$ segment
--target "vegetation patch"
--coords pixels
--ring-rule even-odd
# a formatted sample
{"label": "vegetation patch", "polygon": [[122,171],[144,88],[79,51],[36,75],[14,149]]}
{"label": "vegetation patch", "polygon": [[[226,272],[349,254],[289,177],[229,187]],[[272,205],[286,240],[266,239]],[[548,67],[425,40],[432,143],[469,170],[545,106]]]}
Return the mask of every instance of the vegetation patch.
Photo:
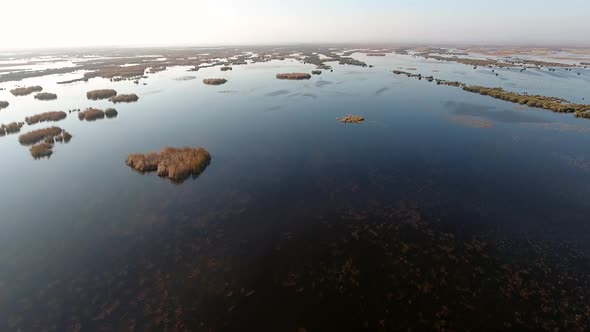
{"label": "vegetation patch", "polygon": [[104,119],[106,113],[102,110],[93,108],[89,108],[85,110],[78,113],[78,116],[81,121],[85,120],[88,121],[95,121],[99,119]]}
{"label": "vegetation patch", "polygon": [[359,124],[364,122],[365,120],[365,118],[357,115],[347,115],[345,116],[337,119],[337,120],[344,123]]}
{"label": "vegetation patch", "polygon": [[322,71],[320,70],[313,70],[312,73],[314,75],[321,75],[322,73]]}
{"label": "vegetation patch", "polygon": [[277,79],[288,80],[307,80],[311,78],[311,75],[307,73],[283,73],[281,74],[277,74],[276,77]]}
{"label": "vegetation patch", "polygon": [[0,136],[4,136],[8,134],[12,134],[20,132],[20,130],[24,124],[23,122],[13,122],[6,125],[4,124],[0,125]]}
{"label": "vegetation patch", "polygon": [[221,66],[221,71],[229,71],[233,70],[233,68],[229,66],[223,66],[222,68]]}
{"label": "vegetation patch", "polygon": [[218,78],[213,78],[209,79],[204,79],[203,82],[204,84],[209,85],[221,85],[226,83],[227,81],[226,79]]}
{"label": "vegetation patch", "polygon": [[87,99],[91,100],[95,100],[106,99],[111,98],[117,95],[117,91],[112,89],[100,89],[98,90],[94,90],[87,92]]}
{"label": "vegetation patch", "polygon": [[19,136],[19,143],[26,145],[31,145],[43,141],[47,137],[54,137],[62,134],[63,130],[58,127],[51,127],[47,128],[41,129],[36,130],[23,134]]}
{"label": "vegetation patch", "polygon": [[9,105],[10,104],[6,101],[0,101],[0,110],[1,110],[8,107]]}
{"label": "vegetation patch", "polygon": [[383,53],[368,53],[365,55],[370,56],[379,57],[383,57],[387,54]]}
{"label": "vegetation patch", "polygon": [[34,145],[30,148],[30,152],[34,159],[38,159],[51,156],[53,152],[53,144],[47,143],[41,143]]}
{"label": "vegetation patch", "polygon": [[38,100],[48,101],[49,100],[53,100],[57,99],[57,95],[53,93],[43,92],[42,92],[35,95],[34,98]]}
{"label": "vegetation patch", "polygon": [[104,113],[107,118],[112,118],[117,117],[118,113],[116,109],[112,108],[107,108]]}
{"label": "vegetation patch", "polygon": [[28,87],[21,87],[10,90],[11,94],[15,96],[25,96],[31,94],[35,92],[39,92],[43,90],[44,89],[40,86],[32,86]]}
{"label": "vegetation patch", "polygon": [[119,103],[123,102],[127,103],[134,102],[138,101],[139,97],[135,94],[124,94],[113,97],[112,97],[108,100],[114,103]]}
{"label": "vegetation patch", "polygon": [[51,121],[54,122],[59,121],[64,119],[68,116],[65,112],[61,111],[56,111],[54,112],[47,112],[35,115],[28,117],[25,118],[25,122],[29,125],[32,125],[41,122],[47,122]]}
{"label": "vegetation patch", "polygon": [[185,148],[176,148],[168,147],[163,149],[160,153],[136,154],[132,154],[128,156],[126,163],[129,166],[140,172],[157,172],[158,176],[170,178],[173,181],[179,182],[183,181],[190,176],[199,176],[209,164],[211,159],[210,153],[201,147],[197,148],[183,147]]}

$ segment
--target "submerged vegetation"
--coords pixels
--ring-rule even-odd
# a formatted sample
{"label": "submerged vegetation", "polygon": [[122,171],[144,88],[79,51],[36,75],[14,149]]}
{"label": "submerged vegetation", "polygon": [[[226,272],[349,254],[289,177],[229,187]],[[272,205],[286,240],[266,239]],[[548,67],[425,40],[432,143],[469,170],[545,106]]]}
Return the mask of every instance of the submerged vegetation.
{"label": "submerged vegetation", "polygon": [[28,87],[21,87],[10,90],[11,94],[15,96],[25,96],[31,94],[35,92],[39,92],[43,90],[44,89],[40,86],[32,86]]}
{"label": "submerged vegetation", "polygon": [[220,78],[211,78],[209,79],[203,79],[203,83],[207,85],[221,85],[226,83],[227,81],[226,79]]}
{"label": "submerged vegetation", "polygon": [[2,124],[1,126],[0,124],[0,136],[4,136],[8,134],[12,134],[20,132],[21,129],[24,124],[23,122],[13,122],[6,125]]}
{"label": "submerged vegetation", "polygon": [[119,103],[123,102],[127,103],[134,102],[138,101],[139,97],[135,94],[123,94],[112,97],[108,100],[114,103]]}
{"label": "submerged vegetation", "polygon": [[34,98],[38,100],[45,100],[43,101],[53,100],[57,99],[57,95],[53,93],[43,92],[42,92],[35,95]]}
{"label": "submerged vegetation", "polygon": [[288,80],[306,80],[311,78],[311,75],[307,73],[283,73],[281,74],[277,74],[276,77],[277,79]]}
{"label": "submerged vegetation", "polygon": [[209,164],[211,159],[210,153],[201,147],[197,148],[183,147],[185,148],[177,148],[167,147],[159,153],[154,152],[146,154],[132,154],[128,156],[126,164],[138,171],[143,172],[152,172],[156,171],[158,176],[171,178],[171,180],[180,182],[191,176],[199,176]]}
{"label": "submerged vegetation", "polygon": [[364,122],[365,120],[365,118],[361,116],[355,115],[347,115],[345,116],[337,119],[337,120],[344,123],[358,124]]}
{"label": "submerged vegetation", "polygon": [[108,99],[117,95],[117,91],[112,89],[101,89],[99,90],[94,90],[87,92],[87,99],[92,100]]}
{"label": "submerged vegetation", "polygon": [[9,105],[10,104],[6,101],[0,101],[0,110],[7,108]]}
{"label": "submerged vegetation", "polygon": [[47,112],[35,115],[28,117],[25,118],[25,122],[29,125],[32,125],[41,122],[47,122],[51,121],[54,122],[59,121],[64,119],[68,116],[65,112],[61,111],[56,111],[54,112]]}

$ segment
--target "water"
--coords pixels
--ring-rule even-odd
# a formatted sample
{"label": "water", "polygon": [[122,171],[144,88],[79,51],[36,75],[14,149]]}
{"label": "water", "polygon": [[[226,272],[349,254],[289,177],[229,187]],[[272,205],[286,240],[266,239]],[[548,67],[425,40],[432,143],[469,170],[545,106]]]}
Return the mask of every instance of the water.
{"label": "water", "polygon": [[[185,68],[173,68],[150,76],[145,85],[99,79],[62,86],[55,83],[79,76],[75,74],[26,79],[17,85],[42,85],[45,91],[57,93],[58,100],[45,102],[0,91],[0,100],[10,101],[10,107],[0,112],[0,123],[9,123],[40,112],[90,107],[108,108],[108,101],[86,101],[85,92],[107,87],[141,96],[137,103],[116,105],[118,118],[81,123],[75,113],[57,124],[75,136],[69,144],[57,144],[51,159],[34,160],[14,135],[1,138],[2,163],[0,202],[0,305],[2,324],[8,330],[122,330],[133,327],[139,330],[171,328],[194,330],[236,328],[241,324],[281,328],[355,326],[380,327],[379,300],[361,310],[356,305],[372,299],[371,280],[384,287],[375,266],[367,267],[362,257],[377,257],[364,247],[348,247],[339,242],[355,233],[344,227],[351,220],[380,220],[388,226],[417,213],[437,225],[427,229],[460,237],[519,243],[524,238],[541,246],[566,243],[580,253],[588,249],[590,180],[590,121],[526,107],[390,73],[398,67],[416,67],[418,73],[444,79],[562,97],[579,102],[588,92],[589,74],[503,71],[499,79],[483,69],[393,55],[369,58],[357,56],[375,65],[374,69],[339,66],[308,81],[279,81],[273,77],[280,72],[310,72],[314,67],[289,61],[239,66],[226,73],[213,68],[187,73]],[[202,175],[178,185],[151,174],[141,175],[125,165],[126,155],[159,150],[166,146],[203,146],[212,154],[212,162]],[[347,290],[324,303],[313,297],[323,293],[320,280],[329,280]],[[344,261],[341,274],[332,276],[329,262],[349,253],[354,267]],[[368,120],[362,125],[344,125],[335,119],[346,114],[360,114]],[[229,83],[215,87],[202,85],[202,78],[225,77]],[[318,318],[312,314],[319,304],[333,306],[335,311]],[[567,269],[586,269],[587,258]],[[23,132],[51,125],[46,123],[23,127]],[[364,281],[342,277],[355,275],[358,268]],[[352,312],[358,313],[336,322],[330,320]],[[516,265],[532,263],[517,255]],[[379,238],[388,232],[378,227],[375,237]],[[498,264],[512,261],[499,254]],[[267,311],[260,318],[252,307]],[[305,273],[323,275],[317,281]],[[390,312],[382,314],[388,327]],[[2,83],[9,90],[16,83]],[[196,79],[178,80],[190,74]]]}

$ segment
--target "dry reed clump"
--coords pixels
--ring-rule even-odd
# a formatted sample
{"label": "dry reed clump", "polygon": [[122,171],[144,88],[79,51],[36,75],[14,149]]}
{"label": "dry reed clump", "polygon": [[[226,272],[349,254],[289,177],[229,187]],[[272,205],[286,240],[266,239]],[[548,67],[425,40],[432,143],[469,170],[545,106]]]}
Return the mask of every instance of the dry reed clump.
{"label": "dry reed clump", "polygon": [[105,116],[105,112],[102,110],[93,108],[89,108],[85,110],[80,112],[79,112],[78,116],[81,121],[85,120],[88,121],[94,121],[99,119],[103,119]]}
{"label": "dry reed clump", "polygon": [[32,125],[41,122],[47,122],[52,121],[54,122],[59,121],[64,119],[68,116],[65,112],[61,111],[56,111],[54,112],[47,112],[31,116],[32,117],[27,117],[26,116],[25,121],[28,125]]}
{"label": "dry reed clump", "polygon": [[124,94],[113,97],[112,97],[108,100],[114,103],[118,103],[123,102],[127,103],[134,102],[138,101],[139,97],[135,94]]}
{"label": "dry reed clump", "polygon": [[294,80],[303,80],[310,79],[311,77],[311,75],[307,73],[285,73],[281,74],[277,74],[276,77],[277,79]]}
{"label": "dry reed clump", "polygon": [[345,116],[337,119],[337,120],[344,123],[350,123],[357,124],[361,123],[365,121],[364,117],[363,117],[356,115],[347,115]]}
{"label": "dry reed clump", "polygon": [[2,124],[1,126],[0,124],[0,136],[4,136],[8,134],[18,133],[24,124],[23,122],[13,122],[6,125]]}
{"label": "dry reed clump", "polygon": [[34,159],[38,159],[51,156],[53,152],[53,144],[47,143],[41,143],[34,145],[30,148],[30,152]]}
{"label": "dry reed clump", "polygon": [[223,71],[229,71],[233,70],[233,68],[229,66],[224,66],[220,68],[222,72]]}
{"label": "dry reed clump", "polygon": [[58,127],[50,127],[48,128],[40,129],[36,130],[23,134],[19,136],[19,143],[26,145],[31,145],[39,142],[43,140],[49,136],[54,137],[62,134],[62,129]]}
{"label": "dry reed clump", "polygon": [[118,113],[115,108],[109,108],[104,111],[106,118],[112,118],[117,117]]}
{"label": "dry reed clump", "polygon": [[46,101],[53,100],[57,99],[57,95],[53,93],[43,92],[39,93],[34,96],[35,99],[40,100]]}
{"label": "dry reed clump", "polygon": [[117,95],[117,91],[112,89],[100,89],[98,90],[94,90],[87,92],[87,99],[92,100],[108,99]]}
{"label": "dry reed clump", "polygon": [[320,70],[312,70],[311,74],[312,73],[314,75],[318,75],[322,74],[322,71]]}
{"label": "dry reed clump", "polygon": [[6,101],[0,101],[0,110],[1,110],[8,107],[9,105],[10,104]]}
{"label": "dry reed clump", "polygon": [[227,81],[226,79],[218,78],[212,78],[210,79],[203,79],[203,83],[207,85],[221,85],[226,83]]}
{"label": "dry reed clump", "polygon": [[132,154],[128,156],[126,163],[129,166],[140,172],[152,172],[156,171],[158,176],[171,178],[171,180],[180,182],[192,175],[197,176],[203,172],[205,168],[210,164],[211,157],[208,151],[201,147],[197,148],[183,147],[185,148],[178,148],[166,147],[159,153],[154,152],[146,154]]}
{"label": "dry reed clump", "polygon": [[39,92],[43,90],[44,89],[40,86],[32,86],[28,87],[21,87],[10,90],[11,94],[13,94],[15,96],[25,96],[35,92]]}

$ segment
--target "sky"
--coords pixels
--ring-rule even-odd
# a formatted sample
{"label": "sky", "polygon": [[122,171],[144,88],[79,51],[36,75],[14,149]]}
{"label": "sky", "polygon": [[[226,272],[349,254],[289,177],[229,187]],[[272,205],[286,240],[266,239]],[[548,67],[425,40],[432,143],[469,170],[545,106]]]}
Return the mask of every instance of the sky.
{"label": "sky", "polygon": [[8,0],[0,2],[0,49],[21,48],[112,46],[190,46],[361,42],[370,43],[493,44],[501,43],[520,44],[590,44],[590,0],[503,0],[487,1],[447,0],[301,0],[297,1],[243,0],[168,0],[164,1],[142,0],[31,0],[23,1]]}

